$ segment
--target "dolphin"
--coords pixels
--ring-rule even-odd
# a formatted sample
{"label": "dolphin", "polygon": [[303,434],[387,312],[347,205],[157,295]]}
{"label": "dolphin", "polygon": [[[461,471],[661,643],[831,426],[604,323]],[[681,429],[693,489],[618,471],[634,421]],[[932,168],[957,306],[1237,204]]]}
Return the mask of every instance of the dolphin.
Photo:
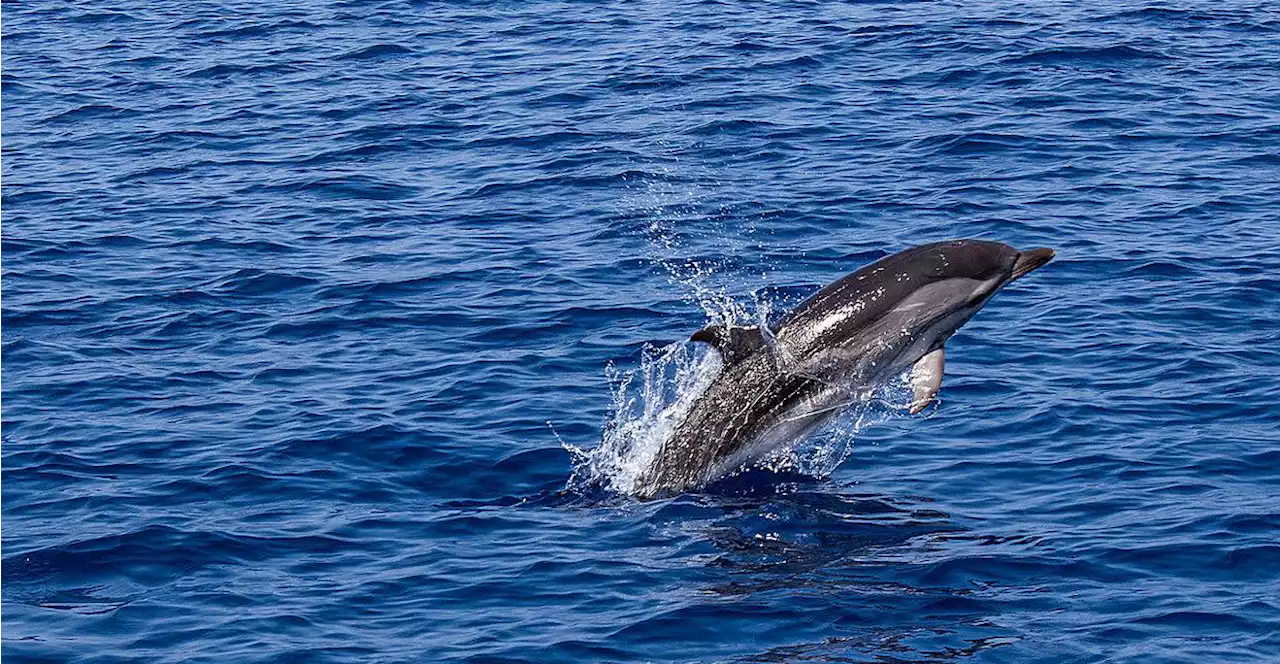
{"label": "dolphin", "polygon": [[921,245],[881,259],[826,286],[774,324],[763,327],[709,326],[693,334],[690,340],[710,344],[722,355],[723,368],[660,448],[651,465],[640,476],[634,493],[643,500],[693,490],[800,440],[891,379],[909,370],[913,401],[906,407],[913,415],[928,406],[942,383],[945,342],[1003,286],[1046,264],[1055,254],[1047,247],[1021,251],[1000,242],[967,239]]}

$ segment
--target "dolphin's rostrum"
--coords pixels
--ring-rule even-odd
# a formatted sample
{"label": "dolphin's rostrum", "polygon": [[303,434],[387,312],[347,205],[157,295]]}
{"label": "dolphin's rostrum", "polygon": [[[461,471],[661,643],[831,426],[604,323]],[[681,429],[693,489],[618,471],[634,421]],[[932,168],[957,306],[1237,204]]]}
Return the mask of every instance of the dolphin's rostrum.
{"label": "dolphin's rostrum", "polygon": [[945,342],[1004,285],[1047,263],[1055,254],[1050,248],[1019,251],[1002,243],[978,240],[956,240],[923,245],[883,258],[823,288],[775,324],[765,329],[712,326],[695,333],[691,340],[711,343],[722,355],[724,367],[668,439],[638,483],[637,495],[644,499],[674,494],[704,485],[812,432],[847,406],[909,368],[913,399],[908,410],[919,413],[931,400],[941,385]]}

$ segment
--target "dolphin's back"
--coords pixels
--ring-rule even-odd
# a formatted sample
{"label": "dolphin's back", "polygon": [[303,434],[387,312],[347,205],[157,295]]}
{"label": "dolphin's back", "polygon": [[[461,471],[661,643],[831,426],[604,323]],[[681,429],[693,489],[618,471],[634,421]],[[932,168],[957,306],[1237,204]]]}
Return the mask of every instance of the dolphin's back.
{"label": "dolphin's back", "polygon": [[798,306],[773,327],[779,338],[792,352],[801,353],[806,349],[829,343],[834,339],[848,338],[882,318],[919,289],[941,280],[961,278],[982,281],[1011,271],[1018,255],[1017,251],[1002,243],[976,240],[954,240],[923,245],[882,258],[826,286]]}

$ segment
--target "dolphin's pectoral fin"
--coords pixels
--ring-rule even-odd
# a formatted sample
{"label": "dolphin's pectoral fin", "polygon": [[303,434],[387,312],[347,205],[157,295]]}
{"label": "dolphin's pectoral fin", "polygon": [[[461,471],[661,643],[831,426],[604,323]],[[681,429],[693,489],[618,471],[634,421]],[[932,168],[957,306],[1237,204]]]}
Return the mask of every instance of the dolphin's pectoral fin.
{"label": "dolphin's pectoral fin", "polygon": [[945,355],[944,348],[939,347],[920,358],[913,366],[910,372],[910,379],[913,395],[913,400],[909,407],[909,413],[914,414],[918,413],[926,407],[936,394],[942,383]]}
{"label": "dolphin's pectoral fin", "polygon": [[759,328],[732,327],[728,328],[718,324],[709,326],[693,334],[690,340],[709,343],[718,350],[726,364],[734,364],[744,359],[764,347],[766,342]]}

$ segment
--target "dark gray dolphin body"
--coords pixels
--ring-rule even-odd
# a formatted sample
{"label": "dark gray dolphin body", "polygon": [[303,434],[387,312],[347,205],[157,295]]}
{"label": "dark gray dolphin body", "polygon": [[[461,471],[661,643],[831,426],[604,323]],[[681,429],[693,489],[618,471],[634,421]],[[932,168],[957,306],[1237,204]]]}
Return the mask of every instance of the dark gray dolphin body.
{"label": "dark gray dolphin body", "polygon": [[909,410],[916,413],[928,404],[941,384],[945,341],[1007,283],[1047,263],[1055,254],[1050,248],[1020,251],[996,241],[958,240],[919,246],[877,261],[825,287],[768,329],[709,327],[693,335],[692,340],[713,343],[724,359],[724,367],[661,448],[649,469],[641,476],[636,493],[642,499],[674,494],[701,486],[808,434],[888,380],[910,369],[913,397]]}

